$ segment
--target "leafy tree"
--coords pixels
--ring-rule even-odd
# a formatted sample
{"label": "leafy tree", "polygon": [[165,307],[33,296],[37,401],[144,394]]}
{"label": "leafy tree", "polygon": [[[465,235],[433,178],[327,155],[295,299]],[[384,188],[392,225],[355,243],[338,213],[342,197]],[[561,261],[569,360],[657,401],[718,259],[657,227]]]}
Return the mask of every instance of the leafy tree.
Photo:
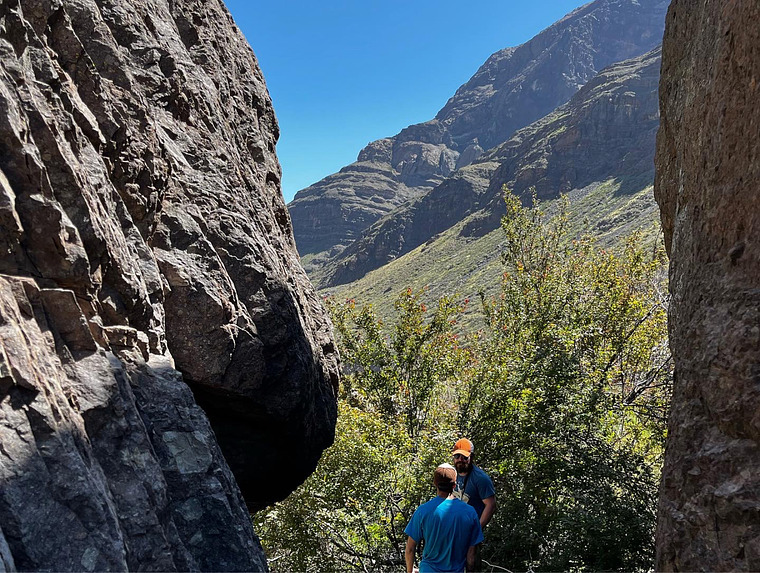
{"label": "leafy tree", "polygon": [[499,297],[484,302],[488,332],[477,352],[480,367],[470,380],[461,420],[479,446],[479,458],[493,473],[500,505],[486,542],[486,556],[509,567],[551,570],[628,570],[652,567],[654,512],[671,368],[666,342],[665,308],[657,287],[661,261],[658,256],[646,256],[638,236],[632,237],[618,255],[597,248],[589,237],[573,241],[569,234],[566,201],[548,221],[538,205],[525,209],[515,196],[506,196],[504,269]]}
{"label": "leafy tree", "polygon": [[590,237],[574,238],[568,230],[567,202],[561,202],[549,218],[537,204],[525,209],[516,197],[506,196],[504,268],[497,297],[482,297],[486,331],[458,338],[457,322],[466,305],[448,297],[427,308],[424,292],[402,291],[395,302],[396,317],[386,325],[369,306],[326,300],[336,328],[343,367],[335,445],[326,451],[315,473],[285,501],[254,516],[273,570],[327,571],[342,570],[379,571],[400,569],[403,565],[404,528],[417,506],[433,496],[431,469],[449,458],[454,438],[467,434],[476,444],[477,460],[494,478],[499,508],[486,533],[485,560],[515,570],[646,570],[652,567],[654,512],[672,370],[667,346],[661,252],[645,250],[640,236],[634,234],[617,253],[601,250]]}
{"label": "leafy tree", "polygon": [[422,300],[423,293],[407,289],[400,294],[395,304],[397,317],[387,333],[370,306],[357,306],[353,300],[342,304],[327,300],[337,330],[344,369],[335,444],[325,452],[315,473],[287,500],[255,516],[257,527],[274,570],[397,570],[403,566],[404,529],[416,507],[433,496],[432,469],[450,456],[450,446],[454,439],[455,405],[450,402],[450,389],[468,359],[468,352],[461,347],[452,328],[463,308],[452,299],[444,298],[430,311]]}

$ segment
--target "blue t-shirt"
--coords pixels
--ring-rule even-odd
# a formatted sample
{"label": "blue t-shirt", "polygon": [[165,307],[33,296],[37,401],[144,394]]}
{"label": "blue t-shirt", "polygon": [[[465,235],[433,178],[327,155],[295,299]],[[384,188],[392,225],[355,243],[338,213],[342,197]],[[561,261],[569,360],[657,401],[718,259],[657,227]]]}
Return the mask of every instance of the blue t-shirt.
{"label": "blue t-shirt", "polygon": [[469,477],[457,474],[457,484],[455,490],[455,495],[463,490],[465,479],[467,481],[463,499],[476,510],[478,517],[481,516],[485,507],[483,500],[495,495],[493,484],[489,476],[481,469],[473,464]]}
{"label": "blue t-shirt", "polygon": [[459,500],[437,497],[417,508],[405,530],[406,534],[418,543],[424,538],[423,554],[419,569],[420,573],[431,572],[461,572],[465,570],[467,553],[470,547],[482,542],[483,536],[477,514],[473,508]]}

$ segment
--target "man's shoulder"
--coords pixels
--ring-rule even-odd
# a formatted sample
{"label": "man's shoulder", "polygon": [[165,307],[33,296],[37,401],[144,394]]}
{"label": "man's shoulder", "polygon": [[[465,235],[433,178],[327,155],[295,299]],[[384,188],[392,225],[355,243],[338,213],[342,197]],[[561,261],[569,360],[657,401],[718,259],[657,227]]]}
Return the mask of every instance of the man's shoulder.
{"label": "man's shoulder", "polygon": [[479,524],[479,516],[474,507],[465,502],[460,499],[455,499],[454,503],[456,519],[461,523],[474,527]]}
{"label": "man's shoulder", "polygon": [[472,506],[458,498],[451,500],[451,506],[458,512],[469,516],[469,514],[474,514],[477,519],[477,512]]}
{"label": "man's shoulder", "polygon": [[490,481],[491,481],[491,479],[487,473],[481,468],[473,463],[473,476],[478,478],[479,479],[484,479]]}
{"label": "man's shoulder", "polygon": [[419,541],[418,537],[422,536],[420,528],[424,523],[428,519],[429,515],[433,514],[443,498],[438,497],[432,499],[427,502],[422,504],[416,508],[405,530],[405,533]]}
{"label": "man's shoulder", "polygon": [[479,520],[479,517],[477,512],[474,507],[465,502],[462,501],[462,505],[464,506],[463,512],[467,514],[468,516],[473,517],[477,520]]}
{"label": "man's shoulder", "polygon": [[439,496],[436,496],[418,507],[418,511],[425,513],[435,510],[445,499]]}

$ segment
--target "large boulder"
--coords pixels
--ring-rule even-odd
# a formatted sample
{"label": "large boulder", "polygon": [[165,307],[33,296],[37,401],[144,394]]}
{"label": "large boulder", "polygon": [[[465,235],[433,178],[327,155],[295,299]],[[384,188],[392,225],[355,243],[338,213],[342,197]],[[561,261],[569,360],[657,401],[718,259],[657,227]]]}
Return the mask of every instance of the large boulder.
{"label": "large boulder", "polygon": [[338,368],[330,321],[298,262],[289,216],[280,193],[280,169],[274,149],[279,132],[266,86],[254,56],[220,0],[6,0],[0,4],[0,570],[265,570],[266,562],[251,525],[249,511],[283,498],[309,474],[334,436]]}
{"label": "large boulder", "polygon": [[667,17],[660,88],[662,122],[657,141],[656,193],[670,256],[670,335],[675,364],[675,383],[659,509],[657,537],[657,569],[665,571],[760,571],[760,240],[760,137],[760,4],[755,0],[696,2],[673,0]]}

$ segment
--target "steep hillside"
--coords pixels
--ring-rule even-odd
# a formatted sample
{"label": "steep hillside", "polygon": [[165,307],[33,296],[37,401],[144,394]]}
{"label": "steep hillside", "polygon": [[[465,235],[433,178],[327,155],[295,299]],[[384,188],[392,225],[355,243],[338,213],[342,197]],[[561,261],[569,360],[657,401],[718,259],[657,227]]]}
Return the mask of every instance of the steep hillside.
{"label": "steep hillside", "polygon": [[544,116],[565,102],[602,69],[616,62],[640,55],[656,47],[661,41],[667,0],[598,0],[575,11],[521,46],[503,50],[492,55],[468,82],[460,88],[433,120],[407,128],[395,136],[370,143],[358,156],[357,162],[299,192],[289,207],[299,251],[309,272],[321,266],[328,256],[334,256],[359,236],[364,229],[404,202],[420,197],[439,184],[454,171],[471,163],[486,150],[509,139],[515,131]]}
{"label": "steep hillside", "polygon": [[518,132],[508,141],[492,150],[474,163],[461,169],[423,197],[401,206],[367,229],[361,238],[311,274],[314,281],[323,288],[354,281],[412,250],[472,214],[476,213],[459,232],[464,235],[481,236],[497,228],[502,211],[501,192],[503,184],[526,199],[534,191],[540,200],[555,198],[561,193],[572,193],[612,180],[616,180],[615,194],[630,194],[650,185],[653,181],[655,137],[659,123],[657,92],[660,62],[660,48],[643,55],[607,68],[585,86],[566,104],[547,116]]}
{"label": "steep hillside", "polygon": [[334,436],[338,368],[330,322],[300,265],[280,188],[280,169],[275,152],[278,129],[268,92],[255,57],[220,0],[83,0],[64,2],[0,1],[0,571],[262,571],[267,563],[252,528],[249,510],[283,498],[307,477]]}
{"label": "steep hillside", "polygon": [[[463,327],[469,330],[482,326],[478,293],[482,291],[487,295],[496,294],[503,269],[500,256],[504,246],[504,235],[500,227],[478,237],[465,231],[471,225],[481,225],[480,213],[475,213],[404,255],[352,282],[322,289],[323,294],[335,296],[337,300],[355,299],[360,304],[371,303],[381,317],[387,318],[394,315],[393,302],[401,290],[410,287],[415,290],[426,289],[425,299],[433,302],[443,296],[456,294],[471,301]],[[639,230],[643,231],[646,240],[654,244],[660,242],[658,212],[651,183],[645,184],[636,191],[621,192],[621,181],[609,180],[570,192],[571,225],[577,233],[589,233],[596,237],[601,245],[616,249],[620,244],[620,238]],[[554,208],[554,200],[546,200],[542,207],[550,213]]]}

